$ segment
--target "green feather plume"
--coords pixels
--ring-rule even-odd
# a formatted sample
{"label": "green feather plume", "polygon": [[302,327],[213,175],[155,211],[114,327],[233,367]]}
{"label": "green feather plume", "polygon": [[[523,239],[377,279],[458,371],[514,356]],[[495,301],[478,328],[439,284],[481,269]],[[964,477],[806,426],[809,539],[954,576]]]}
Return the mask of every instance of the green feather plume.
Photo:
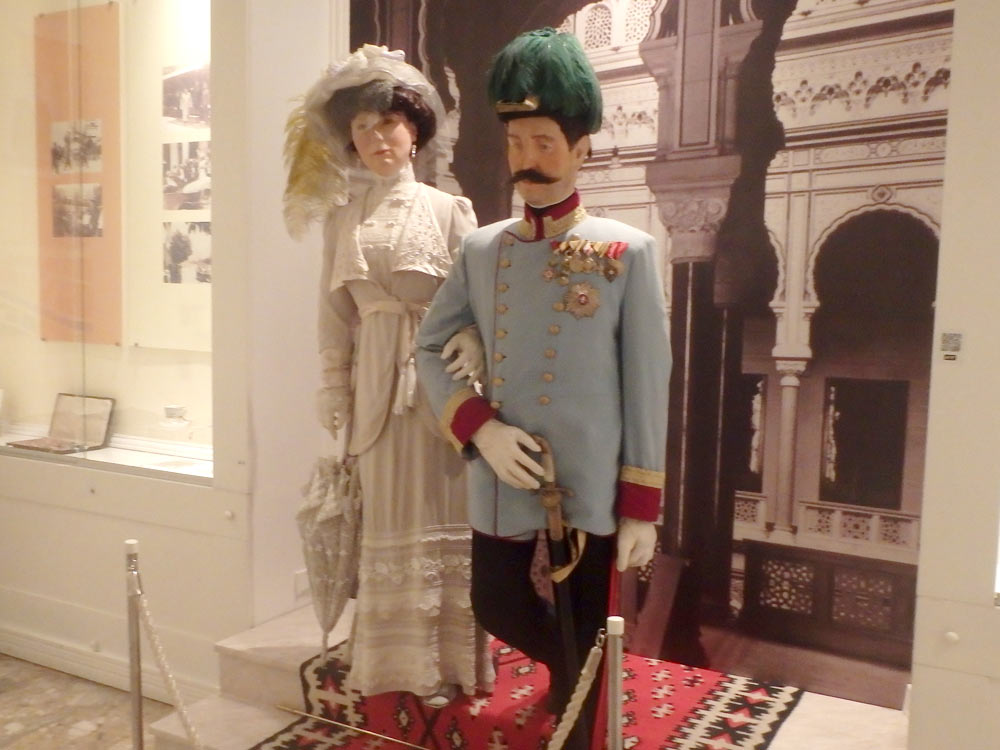
{"label": "green feather plume", "polygon": [[488,93],[491,105],[501,102],[521,102],[533,96],[539,99],[538,115],[559,115],[583,121],[591,134],[600,130],[602,119],[602,102],[599,83],[582,47],[576,36],[547,27],[519,35],[497,54],[488,75]]}

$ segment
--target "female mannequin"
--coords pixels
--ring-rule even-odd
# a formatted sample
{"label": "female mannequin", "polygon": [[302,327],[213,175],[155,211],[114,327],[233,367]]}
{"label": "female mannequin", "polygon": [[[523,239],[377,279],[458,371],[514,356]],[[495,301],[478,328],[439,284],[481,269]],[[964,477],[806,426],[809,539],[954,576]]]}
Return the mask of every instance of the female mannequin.
{"label": "female mannequin", "polygon": [[[413,337],[434,293],[447,275],[461,236],[477,226],[470,202],[415,181],[413,162],[424,154],[444,113],[434,88],[398,54],[367,45],[325,75],[308,94],[302,111],[304,122],[290,124],[291,163],[285,215],[292,230],[325,212],[324,261],[320,285],[319,341],[324,385],[318,397],[320,421],[336,436],[344,430],[348,454],[357,457],[362,497],[362,531],[356,615],[352,636],[350,686],[366,695],[404,689],[423,696],[430,705],[442,705],[460,689],[468,694],[492,688],[493,672],[484,632],[475,623],[469,597],[471,532],[466,521],[466,487],[463,463],[443,437],[415,378]],[[477,336],[464,332],[447,352],[462,349],[450,369],[458,377],[472,374],[482,355]]]}

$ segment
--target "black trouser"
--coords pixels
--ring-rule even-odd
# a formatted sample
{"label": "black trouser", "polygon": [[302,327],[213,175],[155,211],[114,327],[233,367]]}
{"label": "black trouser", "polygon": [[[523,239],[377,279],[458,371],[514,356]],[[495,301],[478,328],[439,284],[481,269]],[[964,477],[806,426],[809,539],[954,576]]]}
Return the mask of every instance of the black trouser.
{"label": "black trouser", "polygon": [[[474,532],[472,544],[472,571],[471,594],[474,613],[482,626],[493,635],[549,668],[553,690],[565,693],[575,685],[577,676],[566,673],[564,652],[558,622],[553,608],[536,593],[529,575],[536,542],[501,539]],[[613,535],[605,537],[588,534],[583,555],[568,580],[576,635],[579,666],[582,666],[599,630],[606,622],[611,569],[615,544]],[[596,697],[599,687],[596,682],[590,697]]]}

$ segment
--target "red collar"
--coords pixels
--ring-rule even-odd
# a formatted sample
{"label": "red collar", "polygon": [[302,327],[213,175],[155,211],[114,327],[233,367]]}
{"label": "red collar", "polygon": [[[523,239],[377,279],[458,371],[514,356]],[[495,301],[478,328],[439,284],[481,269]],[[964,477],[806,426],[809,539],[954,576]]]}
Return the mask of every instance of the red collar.
{"label": "red collar", "polygon": [[523,222],[527,225],[524,232],[519,232],[522,238],[529,241],[537,241],[553,235],[552,230],[556,227],[560,227],[567,222],[561,220],[569,216],[581,206],[579,191],[574,190],[572,194],[558,203],[546,207],[538,208],[525,204]]}

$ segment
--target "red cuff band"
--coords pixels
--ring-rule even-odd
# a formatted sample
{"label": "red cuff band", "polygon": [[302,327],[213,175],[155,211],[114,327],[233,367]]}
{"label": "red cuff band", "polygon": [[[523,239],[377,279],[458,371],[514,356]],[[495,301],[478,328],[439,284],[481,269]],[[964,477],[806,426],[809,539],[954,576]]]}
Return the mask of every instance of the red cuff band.
{"label": "red cuff band", "polygon": [[450,425],[450,429],[456,441],[463,446],[469,442],[473,434],[487,421],[492,418],[497,412],[486,399],[478,396],[465,400],[456,410]]}
{"label": "red cuff band", "polygon": [[626,517],[644,521],[655,522],[658,518],[660,510],[661,489],[656,487],[650,487],[626,481],[619,480],[617,510],[619,517]]}

